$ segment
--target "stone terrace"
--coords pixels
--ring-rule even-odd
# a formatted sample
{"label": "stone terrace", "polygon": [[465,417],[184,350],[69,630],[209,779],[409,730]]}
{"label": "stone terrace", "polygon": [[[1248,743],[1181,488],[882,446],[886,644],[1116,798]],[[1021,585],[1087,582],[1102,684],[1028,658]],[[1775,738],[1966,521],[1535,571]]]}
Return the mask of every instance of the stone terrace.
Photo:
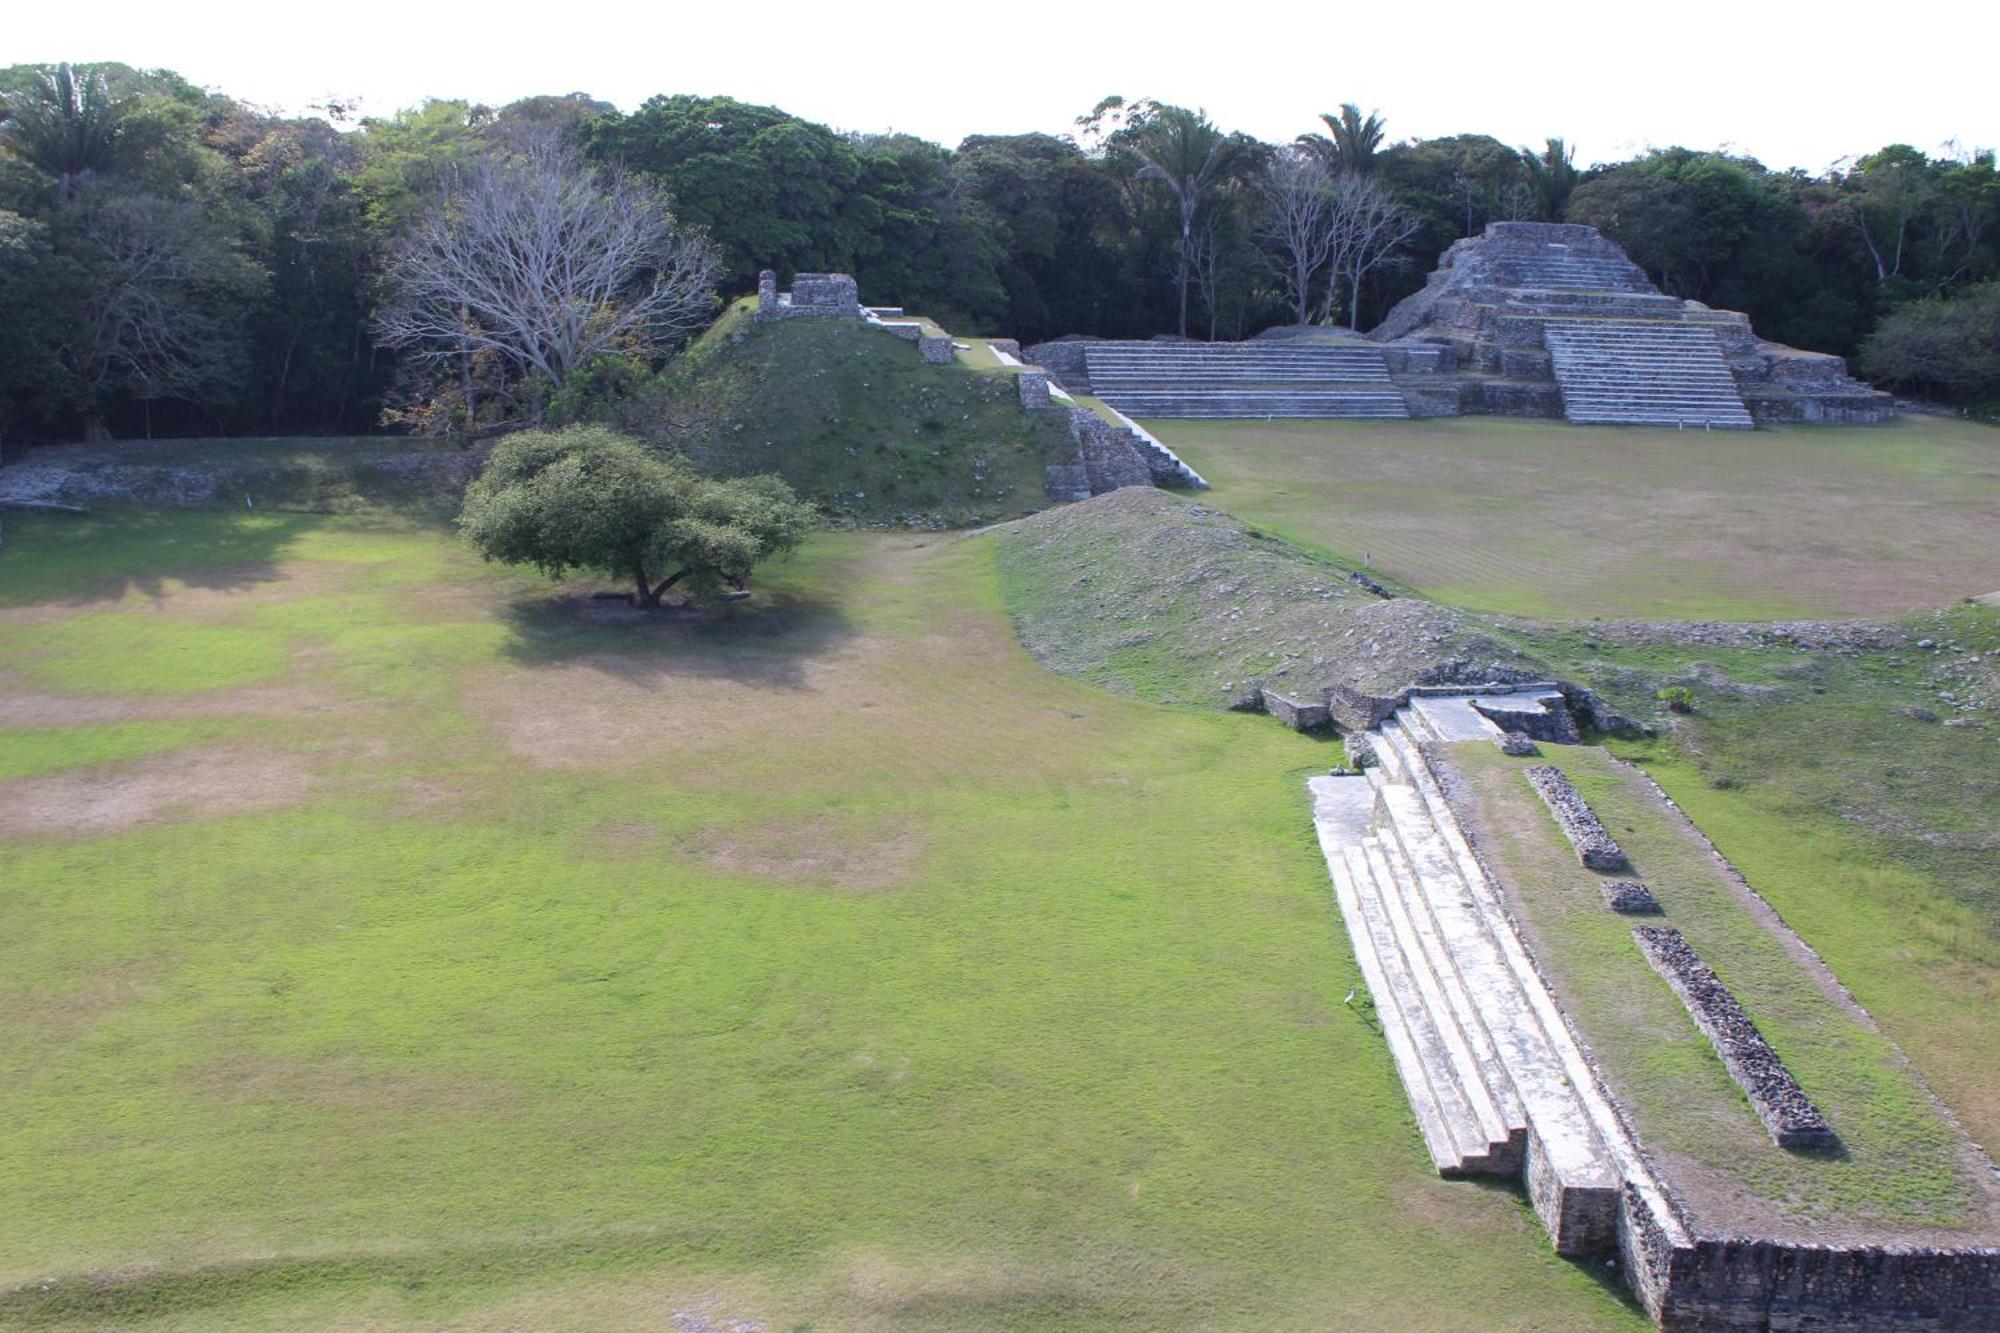
{"label": "stone terrace", "polygon": [[1419,415],[1491,414],[1564,417],[1574,423],[1742,429],[1758,421],[1883,421],[1894,414],[1891,399],[1848,378],[1841,359],[1758,340],[1745,316],[1670,297],[1658,291],[1617,245],[1586,225],[1504,222],[1452,245],[1421,291],[1399,303],[1369,336],[1383,345],[1398,384]]}
{"label": "stone terrace", "polygon": [[1440,1174],[1519,1178],[1560,1254],[1615,1256],[1623,1276],[1661,1327],[1678,1330],[1970,1330],[2000,1327],[2000,1247],[1941,1248],[1903,1243],[1827,1245],[1720,1232],[1693,1221],[1607,1089],[1592,1054],[1578,1039],[1508,901],[1445,793],[1456,777],[1446,757],[1450,745],[1504,734],[1488,713],[1561,709],[1565,700],[1549,686],[1454,696],[1433,688],[1416,694],[1351,748],[1374,759],[1364,775],[1311,778],[1315,825],[1353,948],[1428,1154]]}
{"label": "stone terrace", "polygon": [[1369,343],[1290,345],[1266,342],[1201,344],[1188,342],[1104,341],[1084,344],[1080,365],[1064,376],[1068,388],[1093,393],[1127,416],[1178,419],[1339,418],[1398,419],[1409,416],[1407,404],[1391,378],[1382,350]]}

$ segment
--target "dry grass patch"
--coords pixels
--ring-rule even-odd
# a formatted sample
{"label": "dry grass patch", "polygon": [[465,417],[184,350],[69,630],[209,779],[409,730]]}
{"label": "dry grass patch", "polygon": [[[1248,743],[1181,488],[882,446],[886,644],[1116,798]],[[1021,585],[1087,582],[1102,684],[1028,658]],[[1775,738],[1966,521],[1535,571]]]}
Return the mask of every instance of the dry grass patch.
{"label": "dry grass patch", "polygon": [[891,818],[859,821],[839,818],[825,811],[750,825],[704,829],[682,843],[681,852],[714,871],[852,892],[884,891],[904,886],[914,877],[923,855],[924,841],[910,821]]}
{"label": "dry grass patch", "polygon": [[153,756],[128,763],[76,770],[0,783],[0,836],[94,838],[149,825],[202,821],[302,804],[313,796],[319,780],[314,764],[296,753],[234,745],[214,745]]}

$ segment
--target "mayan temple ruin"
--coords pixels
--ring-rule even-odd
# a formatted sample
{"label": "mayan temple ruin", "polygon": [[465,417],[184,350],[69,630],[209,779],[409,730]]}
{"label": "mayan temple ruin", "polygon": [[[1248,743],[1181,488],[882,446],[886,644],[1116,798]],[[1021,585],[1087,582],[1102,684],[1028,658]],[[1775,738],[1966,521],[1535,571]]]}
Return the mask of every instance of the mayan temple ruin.
{"label": "mayan temple ruin", "polygon": [[1731,429],[1786,422],[1877,423],[1896,414],[1891,398],[1850,378],[1842,357],[1792,348],[1757,338],[1747,316],[1664,295],[1620,247],[1590,226],[1500,221],[1450,247],[1422,290],[1405,299],[1365,338],[1344,330],[1279,330],[1243,343],[1069,339],[1029,347],[1024,354],[1074,392],[1094,393],[1129,415],[1165,418],[1377,418],[1495,415],[1560,419],[1579,424]]}

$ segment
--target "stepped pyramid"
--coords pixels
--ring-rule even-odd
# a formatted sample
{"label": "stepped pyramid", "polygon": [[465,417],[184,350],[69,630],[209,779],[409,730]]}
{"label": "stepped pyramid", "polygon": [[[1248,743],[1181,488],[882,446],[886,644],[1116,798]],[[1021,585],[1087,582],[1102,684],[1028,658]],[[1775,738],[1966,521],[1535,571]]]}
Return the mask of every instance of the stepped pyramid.
{"label": "stepped pyramid", "polygon": [[1706,429],[1744,429],[1759,421],[1880,422],[1895,414],[1891,398],[1848,377],[1843,359],[1757,339],[1746,316],[1666,296],[1617,245],[1587,225],[1502,222],[1452,245],[1421,291],[1399,303],[1369,337],[1381,345],[1395,381],[1418,416],[1469,413],[1561,417],[1576,423],[1658,425]]}

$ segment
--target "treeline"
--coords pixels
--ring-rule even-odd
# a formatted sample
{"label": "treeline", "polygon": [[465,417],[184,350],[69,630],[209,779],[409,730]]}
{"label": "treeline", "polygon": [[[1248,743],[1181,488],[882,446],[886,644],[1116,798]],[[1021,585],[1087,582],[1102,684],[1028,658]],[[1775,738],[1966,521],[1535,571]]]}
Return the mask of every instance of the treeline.
{"label": "treeline", "polygon": [[[1263,144],[1182,108],[1110,98],[1080,118],[1074,135],[972,136],[953,150],[906,135],[852,135],[733,99],[659,96],[629,114],[582,95],[532,98],[496,109],[447,100],[358,123],[339,105],[308,117],[277,117],[164,72],[105,66],[16,66],[0,74],[0,436],[59,438],[205,433],[364,432],[395,421],[423,424],[449,351],[419,358],[390,335],[391,264],[414,230],[450,215],[454,190],[494,162],[556,151],[664,195],[680,221],[708,234],[723,295],[750,290],[758,269],[851,271],[868,300],[925,311],[955,328],[1040,339],[1070,332],[1236,338],[1300,319],[1367,326],[1420,282],[1449,244],[1500,219],[1588,221],[1619,241],[1666,291],[1749,313],[1768,338],[1853,355],[1880,329],[1867,363],[1906,386],[1967,398],[2000,393],[1993,366],[1952,363],[1961,330],[1990,326],[2000,272],[2000,180],[1991,154],[1939,158],[1891,145],[1823,177],[1770,170],[1747,158],[1673,148],[1582,172],[1561,139],[1527,149],[1478,134],[1392,142],[1380,118],[1345,106],[1287,145]],[[593,355],[592,377],[612,381],[653,368],[665,343],[641,338]],[[468,339],[460,368],[472,403],[480,354]],[[518,383],[493,403],[543,403]]]}

